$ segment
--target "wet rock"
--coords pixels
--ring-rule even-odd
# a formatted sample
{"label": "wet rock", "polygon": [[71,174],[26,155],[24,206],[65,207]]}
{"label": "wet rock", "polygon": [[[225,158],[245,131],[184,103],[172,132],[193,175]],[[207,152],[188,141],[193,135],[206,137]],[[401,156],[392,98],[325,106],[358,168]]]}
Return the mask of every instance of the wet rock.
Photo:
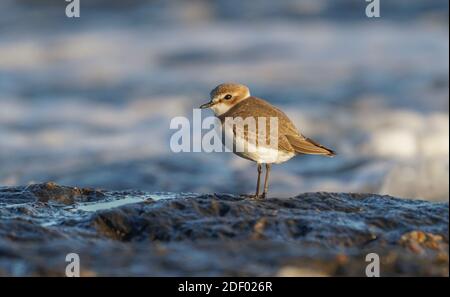
{"label": "wet rock", "polygon": [[41,184],[34,184],[29,186],[25,189],[26,193],[30,193],[34,195],[39,202],[45,202],[52,201],[61,203],[66,204],[72,204],[76,201],[94,201],[99,199],[104,198],[104,194],[100,191],[95,190],[91,189],[84,189],[60,186],[52,182],[49,182]]}
{"label": "wet rock", "polygon": [[[0,188],[0,275],[64,275],[66,253],[77,252],[82,260],[82,275],[221,275],[226,276],[348,275],[363,276],[367,263],[364,258],[369,252],[380,255],[382,276],[415,275],[448,275],[448,203],[436,203],[418,200],[410,200],[370,194],[322,193],[307,193],[287,199],[272,198],[260,201],[241,196],[221,194],[208,195],[188,194],[155,194],[133,191],[120,192],[92,191],[46,183],[26,187]],[[109,205],[126,197],[141,198],[128,204],[95,211],[84,211],[81,205]]]}
{"label": "wet rock", "polygon": [[425,253],[427,249],[430,249],[439,251],[444,252],[447,247],[443,241],[443,237],[441,235],[437,235],[430,233],[426,233],[422,231],[411,231],[401,236],[400,240],[400,244],[401,244],[408,248],[412,251],[416,253]]}

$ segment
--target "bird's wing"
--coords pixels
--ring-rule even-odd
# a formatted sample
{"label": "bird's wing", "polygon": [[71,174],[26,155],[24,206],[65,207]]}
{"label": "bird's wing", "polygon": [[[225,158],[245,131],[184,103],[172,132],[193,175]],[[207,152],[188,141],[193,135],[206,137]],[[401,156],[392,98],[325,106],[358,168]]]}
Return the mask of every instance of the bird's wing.
{"label": "bird's wing", "polygon": [[259,135],[255,129],[258,125],[256,123],[256,127],[251,127],[247,125],[233,125],[232,129],[235,141],[243,141],[242,144],[249,144],[257,146],[270,146],[274,149],[279,149],[280,145],[284,150],[290,151],[294,151],[290,145],[288,140],[284,137],[283,138],[279,137],[277,138],[278,134],[270,133],[270,127],[267,127],[270,123],[266,123],[266,131],[267,131],[265,135]]}
{"label": "bird's wing", "polygon": [[300,136],[286,135],[287,140],[288,140],[290,145],[292,146],[296,153],[303,154],[313,154],[320,155],[335,156],[335,152],[332,150],[312,140],[301,135]]}
{"label": "bird's wing", "polygon": [[[221,121],[224,122],[225,118],[232,114],[234,119],[238,117],[245,119],[250,113],[257,124],[258,122],[258,118],[266,118],[266,143],[270,142],[274,135],[270,135],[270,118],[277,118],[278,122],[278,145],[280,149],[293,152],[294,150],[285,136],[286,134],[293,135],[300,135],[297,129],[288,117],[279,109],[265,101],[256,97],[250,97],[237,104],[224,114],[220,116]],[[234,130],[235,136],[245,137],[245,139],[253,139],[257,135],[252,134],[253,132],[246,129],[243,131]]]}
{"label": "bird's wing", "polygon": [[[245,119],[250,113],[257,123],[257,117],[262,117],[266,118],[266,135],[267,133],[266,143],[272,143],[274,142],[269,142],[273,136],[269,134],[270,128],[270,118],[274,117],[278,119],[278,149],[286,151],[293,152],[300,154],[314,154],[332,156],[336,155],[334,151],[310,139],[305,137],[300,133],[292,122],[281,110],[261,99],[255,97],[251,97],[237,104],[221,117],[223,119],[227,117],[227,115],[233,114],[233,118],[240,117]],[[235,137],[243,137],[246,141],[254,139],[258,139],[255,132],[245,128],[243,129],[234,129],[233,130]]]}

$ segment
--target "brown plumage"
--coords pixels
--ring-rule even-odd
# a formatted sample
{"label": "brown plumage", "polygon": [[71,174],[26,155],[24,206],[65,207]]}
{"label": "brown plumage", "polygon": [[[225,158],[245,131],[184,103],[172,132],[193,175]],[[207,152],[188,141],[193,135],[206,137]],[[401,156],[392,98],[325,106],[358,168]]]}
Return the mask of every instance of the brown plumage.
{"label": "brown plumage", "polygon": [[[297,154],[311,154],[331,156],[335,156],[335,152],[332,150],[310,139],[305,137],[300,133],[298,131],[290,119],[279,109],[267,102],[259,98],[251,96],[236,104],[227,111],[219,116],[218,117],[223,123],[226,117],[240,117],[244,119],[248,117],[254,117],[256,122],[257,122],[256,118],[261,117],[269,118],[274,117],[278,118],[278,149],[289,152],[294,152]],[[243,132],[243,136],[247,139],[252,138],[247,134],[253,133],[246,128]],[[266,120],[266,131],[269,131],[270,127],[269,126],[270,122]],[[267,133],[267,138],[271,136]],[[269,138],[265,141],[268,142]]]}
{"label": "brown plumage", "polygon": [[[204,104],[199,108],[211,108],[215,114],[221,121],[226,135],[228,128],[228,133],[233,135],[234,145],[237,138],[247,143],[247,149],[242,151],[232,150],[237,155],[258,163],[258,170],[257,187],[255,197],[259,198],[260,177],[262,170],[261,164],[266,164],[266,173],[262,198],[266,196],[268,189],[268,179],[271,163],[282,163],[299,154],[309,154],[329,156],[335,156],[335,152],[311,139],[304,137],[297,129],[289,118],[279,109],[262,99],[250,95],[249,88],[242,84],[226,83],[218,86],[210,92],[210,102]],[[275,136],[270,133],[266,133],[266,143],[258,143],[258,118],[264,118],[266,126],[264,131],[270,131],[270,118],[276,118],[278,123],[278,130]],[[256,126],[254,130],[245,125],[233,125],[230,127],[224,124],[227,118],[235,119],[240,118],[244,120],[249,118],[253,119]],[[277,146],[271,146],[271,137],[275,137]],[[251,145],[254,150],[248,149]]]}

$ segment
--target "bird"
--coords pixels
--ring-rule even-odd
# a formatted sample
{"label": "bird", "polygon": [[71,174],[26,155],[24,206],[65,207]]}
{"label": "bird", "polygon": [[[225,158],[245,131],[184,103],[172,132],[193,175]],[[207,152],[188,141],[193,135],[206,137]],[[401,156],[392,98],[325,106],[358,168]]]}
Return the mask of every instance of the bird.
{"label": "bird", "polygon": [[[303,136],[284,112],[263,99],[251,95],[249,89],[246,85],[237,83],[224,83],[215,87],[210,93],[210,101],[200,106],[201,109],[210,108],[221,123],[223,130],[222,141],[225,145],[226,140],[232,138],[233,140],[233,153],[241,157],[257,163],[257,182],[255,195],[250,196],[257,199],[263,199],[267,197],[268,193],[268,180],[272,164],[279,164],[287,161],[297,155],[308,154],[332,157],[337,154],[332,150],[307,137]],[[272,122],[265,120],[266,141],[260,142],[255,135],[262,131],[264,123],[260,124],[257,120],[261,118],[266,119],[271,118],[275,118],[277,122],[277,126],[273,129],[276,135],[266,135]],[[252,120],[257,123],[256,130],[252,131],[249,127],[240,128],[236,128],[237,125],[227,125],[227,119],[233,120],[238,118]],[[266,171],[264,182],[263,191],[260,195],[260,184],[263,165],[265,165]],[[245,143],[244,149],[237,151],[235,147],[238,142]],[[275,145],[270,145],[270,140],[274,140]]]}

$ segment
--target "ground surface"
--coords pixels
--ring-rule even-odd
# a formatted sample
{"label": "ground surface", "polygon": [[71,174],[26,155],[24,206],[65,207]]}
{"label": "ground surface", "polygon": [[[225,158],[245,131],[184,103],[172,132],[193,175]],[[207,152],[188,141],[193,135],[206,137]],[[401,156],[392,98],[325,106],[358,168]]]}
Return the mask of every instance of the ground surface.
{"label": "ground surface", "polygon": [[51,183],[20,187],[0,187],[0,275],[65,275],[66,254],[74,252],[80,254],[82,275],[89,276],[114,275],[249,276],[294,275],[365,275],[365,255],[372,252],[379,253],[381,260],[381,275],[448,275],[448,204],[404,199],[369,194],[309,193],[286,199],[271,198],[261,201],[230,195],[212,195],[101,191],[60,186]]}

